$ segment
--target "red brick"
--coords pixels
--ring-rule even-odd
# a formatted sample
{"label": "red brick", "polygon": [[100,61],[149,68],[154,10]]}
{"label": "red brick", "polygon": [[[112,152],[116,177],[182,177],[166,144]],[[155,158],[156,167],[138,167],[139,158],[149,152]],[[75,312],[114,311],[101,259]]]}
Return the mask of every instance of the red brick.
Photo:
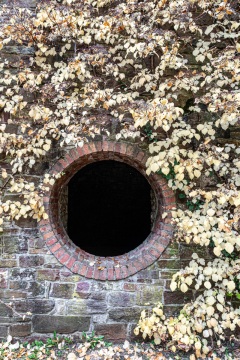
{"label": "red brick", "polygon": [[76,258],[75,257],[71,257],[66,264],[65,264],[67,268],[71,269],[76,260]]}
{"label": "red brick", "polygon": [[93,266],[89,266],[88,268],[85,276],[88,278],[93,278],[94,271],[94,267]]}
{"label": "red brick", "polygon": [[88,268],[89,267],[85,264],[81,264],[81,266],[79,270],[78,269],[78,274],[83,275],[81,276],[85,276]]}
{"label": "red brick", "polygon": [[121,143],[121,146],[120,150],[121,154],[126,154],[127,150],[127,145],[129,144],[125,143]]}
{"label": "red brick", "polygon": [[39,227],[41,228],[42,226],[49,225],[49,221],[47,218],[46,220],[42,219],[39,223]]}
{"label": "red brick", "polygon": [[62,248],[61,248],[56,252],[54,253],[56,254],[54,254],[57,259],[59,259],[65,254],[65,250]]}
{"label": "red brick", "polygon": [[84,143],[82,150],[83,148],[83,154],[85,154],[86,155],[91,153],[91,150],[89,148],[87,142],[85,145]]}
{"label": "red brick", "polygon": [[121,272],[120,267],[115,267],[114,271],[115,269],[115,276],[116,280],[122,279],[121,278]]}
{"label": "red brick", "polygon": [[125,266],[121,266],[121,278],[125,278],[129,276],[128,268]]}
{"label": "red brick", "polygon": [[164,247],[163,244],[159,242],[157,242],[154,244],[154,248],[161,254],[165,249],[165,245]]}
{"label": "red brick", "polygon": [[72,272],[77,273],[79,272],[81,265],[81,263],[79,262],[75,262],[71,270]]}
{"label": "red brick", "polygon": [[69,156],[71,156],[73,160],[77,160],[79,157],[79,155],[80,157],[83,153],[81,149],[83,149],[79,147],[77,148],[71,149],[70,153],[69,151]]}
{"label": "red brick", "polygon": [[50,239],[49,238],[54,236],[54,233],[51,231],[43,235],[44,240]]}
{"label": "red brick", "polygon": [[48,223],[47,225],[40,225],[39,229],[41,232],[42,233],[46,233],[50,231],[51,231],[51,227]]}
{"label": "red brick", "polygon": [[56,237],[52,237],[46,241],[46,245],[49,246],[50,246],[56,243],[57,241]]}
{"label": "red brick", "polygon": [[106,280],[108,277],[108,272],[107,274],[108,270],[106,267],[105,269],[100,272],[99,276],[99,280]]}
{"label": "red brick", "polygon": [[54,253],[59,249],[61,248],[61,244],[57,242],[57,243],[53,245],[50,249],[52,253]]}
{"label": "red brick", "polygon": [[107,279],[111,281],[112,280],[114,280],[114,268],[112,267],[108,267],[108,270]]}
{"label": "red brick", "polygon": [[83,147],[78,147],[77,150],[79,156],[83,156],[84,155],[84,151]]}
{"label": "red brick", "polygon": [[141,162],[144,157],[145,153],[144,155],[144,152],[140,151],[137,156],[136,159]]}
{"label": "red brick", "polygon": [[69,165],[68,160],[67,162],[66,158],[59,160],[59,162],[63,168],[64,169],[68,167]]}
{"label": "red brick", "polygon": [[88,142],[89,147],[91,150],[91,152],[96,152],[97,150],[94,142],[90,142],[89,144]]}
{"label": "red brick", "polygon": [[70,256],[66,251],[65,253],[62,257],[61,259],[61,263],[64,264],[69,260]]}
{"label": "red brick", "polygon": [[116,153],[120,153],[121,145],[120,143],[116,143],[114,149],[114,150]]}
{"label": "red brick", "polygon": [[99,141],[95,143],[96,149],[97,151],[101,152],[103,150],[102,147],[102,143],[103,142]]}
{"label": "red brick", "polygon": [[69,165],[70,165],[74,162],[75,158],[74,158],[68,154],[67,155],[66,153],[65,158]]}
{"label": "red brick", "polygon": [[113,152],[115,144],[115,142],[111,141],[109,141],[108,144],[108,151]]}

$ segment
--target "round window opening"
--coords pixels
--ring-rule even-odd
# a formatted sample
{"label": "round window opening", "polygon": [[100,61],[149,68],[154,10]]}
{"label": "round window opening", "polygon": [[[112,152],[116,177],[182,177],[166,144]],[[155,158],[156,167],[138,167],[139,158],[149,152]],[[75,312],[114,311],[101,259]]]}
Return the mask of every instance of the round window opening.
{"label": "round window opening", "polygon": [[152,211],[151,198],[153,198],[151,186],[143,175],[137,170],[131,166],[122,162],[111,160],[106,160],[89,164],[80,169],[71,179],[67,185],[67,213],[62,220],[64,224],[69,237],[76,246],[91,254],[104,257],[121,255],[129,252],[137,247],[147,238],[151,231],[151,215]]}
{"label": "round window opening", "polygon": [[56,162],[49,172],[52,175],[63,174],[46,191],[43,199],[48,218],[40,221],[39,230],[49,249],[56,259],[73,273],[89,278],[100,280],[118,280],[126,278],[149,266],[155,262],[167,247],[171,239],[173,231],[171,223],[171,209],[175,207],[175,198],[165,179],[159,175],[155,174],[146,175],[146,162],[148,157],[146,153],[135,145],[111,141],[97,141],[86,144],[82,147],[71,149],[66,153],[64,157]]}

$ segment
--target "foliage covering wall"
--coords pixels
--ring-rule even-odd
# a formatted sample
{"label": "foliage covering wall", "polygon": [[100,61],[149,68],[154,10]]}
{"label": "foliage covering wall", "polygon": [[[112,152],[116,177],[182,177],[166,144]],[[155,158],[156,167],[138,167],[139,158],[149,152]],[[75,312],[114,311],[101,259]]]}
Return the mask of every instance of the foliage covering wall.
{"label": "foliage covering wall", "polygon": [[[0,127],[2,194],[0,208],[2,232],[6,224],[29,217],[36,219],[47,219],[42,200],[43,191],[56,180],[41,169],[41,177],[33,181],[30,177],[47,156],[55,151],[63,152],[66,147],[79,146],[91,139],[101,137],[143,142],[149,148],[149,154],[147,174],[155,171],[165,177],[179,200],[179,207],[171,213],[176,230],[174,241],[196,244],[208,248],[214,259],[208,262],[194,254],[192,260],[186,268],[173,275],[171,286],[172,292],[178,288],[185,293],[190,288],[202,291],[195,301],[186,305],[180,317],[166,320],[160,307],[155,308],[150,319],[144,312],[136,332],[141,331],[144,337],[153,335],[156,343],[169,338],[175,346],[194,347],[198,355],[209,353],[213,337],[220,346],[227,330],[235,331],[239,325],[239,307],[233,304],[240,296],[239,252],[240,244],[240,143],[239,139],[240,111],[240,38],[240,10],[238,1],[185,0],[161,1],[54,0],[38,2],[36,9],[5,6],[2,1],[0,38],[1,58],[1,89],[0,106],[3,120]],[[26,56],[6,55],[14,48]]]}

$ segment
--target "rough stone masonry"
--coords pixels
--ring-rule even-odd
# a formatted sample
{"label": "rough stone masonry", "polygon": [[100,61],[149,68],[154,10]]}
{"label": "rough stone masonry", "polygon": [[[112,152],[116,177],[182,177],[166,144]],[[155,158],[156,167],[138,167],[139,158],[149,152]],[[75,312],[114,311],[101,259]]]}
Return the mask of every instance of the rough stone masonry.
{"label": "rough stone masonry", "polygon": [[[48,336],[55,331],[60,334],[78,334],[84,331],[94,331],[98,334],[105,335],[107,339],[119,341],[133,336],[133,329],[143,308],[149,308],[159,300],[163,303],[167,314],[175,314],[183,304],[190,301],[197,294],[192,290],[184,294],[180,292],[170,292],[169,285],[172,274],[189,263],[192,253],[196,252],[207,259],[210,255],[202,248],[169,242],[167,246],[159,250],[151,245],[162,236],[163,240],[172,235],[163,229],[163,233],[160,225],[150,244],[144,244],[141,249],[141,254],[133,253],[135,265],[144,257],[148,260],[138,268],[130,270],[131,262],[125,259],[120,261],[120,270],[112,265],[110,259],[103,260],[104,264],[104,270],[93,270],[89,264],[93,259],[70,246],[64,247],[64,232],[62,228],[56,236],[56,230],[54,216],[49,220],[53,222],[49,229],[49,221],[38,224],[33,220],[23,219],[8,225],[0,239],[0,299],[4,302],[0,304],[0,338],[6,338],[9,333],[15,337],[27,337],[33,334],[40,337]],[[63,156],[62,151],[54,149],[44,163],[39,163],[28,177],[33,180],[42,174],[44,170],[49,169],[53,171],[75,171],[78,167],[78,156],[86,163],[96,160],[111,158],[127,161],[134,166],[143,170],[145,152],[142,146],[134,153],[131,143],[111,141],[115,130],[111,127],[109,139],[100,137],[91,145],[86,145],[81,154],[70,148]],[[13,46],[7,46],[1,56],[13,63],[23,58],[32,55],[32,50],[24,46]],[[19,0],[18,5],[33,9],[36,5],[36,0]],[[230,131],[229,136],[236,142],[239,137],[240,129],[234,126]],[[18,131],[17,125],[7,125],[7,131],[13,133]],[[58,210],[53,209],[50,195],[46,195],[46,202],[53,212]],[[168,198],[168,188],[164,197]],[[25,318],[17,314],[27,314]],[[8,1],[0,0],[1,5]],[[191,121],[200,121],[194,117]],[[4,114],[1,121],[5,121]],[[224,143],[225,139],[218,139]]]}

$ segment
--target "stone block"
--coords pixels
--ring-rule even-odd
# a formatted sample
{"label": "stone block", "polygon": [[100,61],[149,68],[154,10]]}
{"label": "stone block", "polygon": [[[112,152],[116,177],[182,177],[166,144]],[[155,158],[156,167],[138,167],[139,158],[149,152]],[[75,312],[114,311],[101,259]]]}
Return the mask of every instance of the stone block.
{"label": "stone block", "polygon": [[176,270],[180,269],[181,265],[180,267],[180,259],[175,259],[169,260],[161,259],[158,261],[158,265],[160,269],[176,269]]}
{"label": "stone block", "polygon": [[0,299],[12,300],[12,298],[17,299],[25,299],[27,297],[27,293],[22,291],[6,290],[0,290]]}
{"label": "stone block", "polygon": [[15,224],[20,227],[23,228],[36,228],[37,224],[37,221],[35,219],[29,218],[31,217],[25,218],[21,217],[20,219],[15,221]]}
{"label": "stone block", "polygon": [[179,245],[175,242],[174,242],[170,244],[165,250],[161,256],[160,259],[171,259],[175,258],[174,259],[178,257],[179,255],[179,251],[178,247]]}
{"label": "stone block", "polygon": [[0,268],[12,268],[17,266],[17,261],[13,259],[0,259]]}
{"label": "stone block", "polygon": [[44,264],[44,257],[39,255],[21,255],[19,258],[19,266],[23,268],[31,267],[35,267],[40,266]]}
{"label": "stone block", "polygon": [[141,310],[141,308],[133,307],[132,308],[128,308],[124,309],[125,308],[119,308],[111,309],[109,312],[109,320],[119,322],[119,321],[128,323],[131,322],[137,322],[140,316]]}
{"label": "stone block", "polygon": [[87,301],[86,299],[86,304],[88,312],[92,314],[97,313],[105,313],[107,310],[107,305],[106,301],[102,300],[88,299]]}
{"label": "stone block", "polygon": [[66,310],[68,315],[86,315],[88,314],[88,310],[86,304],[86,300],[80,299],[75,299],[67,302],[67,310]]}
{"label": "stone block", "polygon": [[15,290],[24,290],[29,294],[27,295],[33,297],[43,295],[45,294],[45,287],[43,283],[40,283],[33,281],[19,280],[21,281],[10,281],[10,289]]}
{"label": "stone block", "polygon": [[10,279],[17,281],[24,280],[32,281],[36,279],[35,278],[36,270],[34,269],[24,269],[16,268],[10,271]]}
{"label": "stone block", "polygon": [[14,254],[18,253],[19,249],[19,239],[16,237],[5,237],[4,240],[4,246],[3,248],[4,254]]}
{"label": "stone block", "polygon": [[23,337],[27,336],[31,334],[31,323],[20,323],[18,324],[14,324],[10,326],[9,332],[12,337]]}
{"label": "stone block", "polygon": [[[37,3],[37,0],[17,0],[16,5],[17,6],[27,8],[35,8]],[[3,4],[7,4],[7,5],[11,4],[12,0],[1,0],[1,5]]]}
{"label": "stone block", "polygon": [[73,297],[74,287],[74,285],[73,284],[63,283],[53,283],[52,286],[50,294],[51,297],[62,298],[69,298],[69,299]]}
{"label": "stone block", "polygon": [[126,291],[134,291],[132,292],[136,291],[137,287],[137,285],[133,283],[124,283],[123,289]]}
{"label": "stone block", "polygon": [[4,289],[7,288],[8,271],[6,270],[0,270],[0,288]]}
{"label": "stone block", "polygon": [[8,327],[4,325],[0,325],[0,338],[2,339],[6,339],[8,335]]}
{"label": "stone block", "polygon": [[142,291],[137,293],[137,305],[142,306],[146,305],[144,304],[153,305],[160,301],[161,302],[162,301],[163,287],[164,286],[157,286],[152,285],[151,287],[147,286],[146,287],[142,287]]}
{"label": "stone block", "polygon": [[117,292],[112,292],[114,293],[110,293],[109,295],[108,302],[109,300],[109,305],[113,307],[127,307],[131,306],[136,303],[136,295],[135,293]]}
{"label": "stone block", "polygon": [[164,295],[164,304],[168,305],[171,304],[175,305],[176,304],[183,304],[188,302],[192,300],[193,298],[193,296],[192,291],[188,291],[185,293],[180,292],[182,291],[175,291],[173,292],[169,291],[165,291],[163,297]]}
{"label": "stone block", "polygon": [[88,292],[90,288],[90,284],[87,282],[81,281],[83,282],[79,282],[77,285],[76,292]]}
{"label": "stone block", "polygon": [[60,276],[59,274],[59,270],[49,269],[38,269],[37,272],[37,280],[42,281],[46,281],[44,280],[50,281],[54,281],[59,280]]}
{"label": "stone block", "polygon": [[174,316],[178,316],[182,307],[181,305],[166,305],[168,306],[164,306],[164,314],[168,317]]}
{"label": "stone block", "polygon": [[183,260],[188,259],[188,260],[192,260],[192,255],[193,253],[197,253],[199,257],[201,257],[207,259],[211,257],[209,253],[209,249],[208,247],[204,247],[190,244],[192,245],[191,246],[183,244],[180,244],[179,254],[181,259]]}
{"label": "stone block", "polygon": [[74,333],[72,332],[80,331],[80,332],[89,330],[90,322],[90,317],[74,316],[60,316],[38,315],[34,315],[33,318],[33,331],[39,333],[52,333],[55,331],[58,333],[65,334]]}
{"label": "stone block", "polygon": [[105,340],[115,341],[116,342],[120,342],[125,340],[127,336],[127,324],[97,324],[94,326],[94,330],[97,336],[98,335],[103,335]]}
{"label": "stone block", "polygon": [[28,299],[27,300],[19,301],[14,301],[15,309],[17,312],[22,313],[30,312],[33,314],[44,314],[48,313],[54,309],[55,304],[54,300],[42,299],[36,299],[32,300]]}
{"label": "stone block", "polygon": [[0,303],[0,315],[1,317],[12,316],[13,314],[13,310],[3,303]]}

